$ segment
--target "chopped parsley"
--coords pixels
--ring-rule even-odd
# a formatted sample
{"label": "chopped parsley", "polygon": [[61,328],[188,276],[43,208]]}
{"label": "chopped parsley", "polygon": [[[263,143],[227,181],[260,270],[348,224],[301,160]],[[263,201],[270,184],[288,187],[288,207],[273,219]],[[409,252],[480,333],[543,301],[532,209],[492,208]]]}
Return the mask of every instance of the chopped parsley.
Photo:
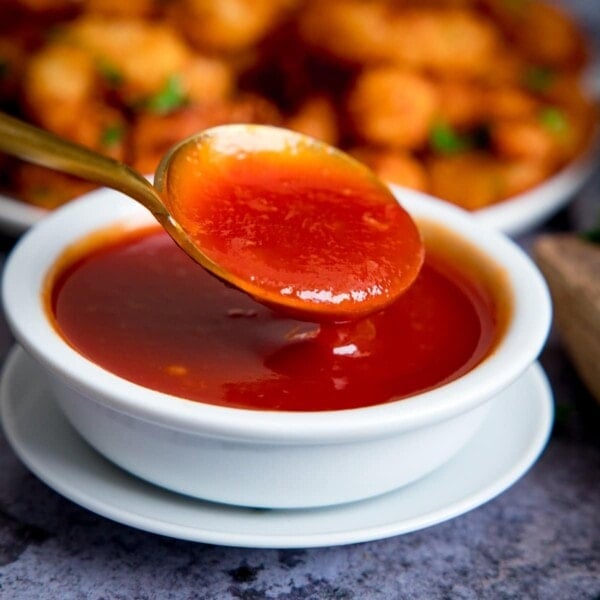
{"label": "chopped parsley", "polygon": [[540,112],[539,119],[543,126],[549,131],[557,135],[561,135],[567,132],[569,128],[569,123],[563,111],[555,107],[546,107]]}
{"label": "chopped parsley", "polygon": [[186,98],[182,81],[180,76],[176,75],[172,75],[166,81],[162,89],[155,95],[148,99],[146,106],[149,110],[157,114],[166,114],[183,106],[186,102]]}
{"label": "chopped parsley", "polygon": [[101,143],[103,147],[108,148],[112,147],[116,145],[122,141],[125,133],[124,127],[120,124],[111,124],[104,128],[101,135]]}
{"label": "chopped parsley", "polygon": [[437,123],[432,128],[430,132],[430,146],[436,153],[448,155],[460,153],[470,149],[473,144],[473,140],[469,136],[458,134],[450,125],[443,123]]}

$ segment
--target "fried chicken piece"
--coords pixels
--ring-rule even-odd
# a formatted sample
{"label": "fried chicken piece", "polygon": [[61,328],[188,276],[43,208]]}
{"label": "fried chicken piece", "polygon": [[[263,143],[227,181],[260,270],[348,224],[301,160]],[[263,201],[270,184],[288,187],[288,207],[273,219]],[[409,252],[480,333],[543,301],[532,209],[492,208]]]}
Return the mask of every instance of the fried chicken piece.
{"label": "fried chicken piece", "polygon": [[390,183],[424,192],[428,191],[429,186],[427,173],[422,163],[408,152],[400,150],[391,150],[368,148],[353,148],[348,152],[358,160],[371,168],[381,180]]}
{"label": "fried chicken piece", "polygon": [[376,145],[394,148],[412,149],[421,147],[427,140],[431,126],[438,110],[439,100],[435,86],[425,77],[415,72],[393,67],[379,67],[364,70],[359,76],[349,93],[347,107],[353,128],[361,140]]}

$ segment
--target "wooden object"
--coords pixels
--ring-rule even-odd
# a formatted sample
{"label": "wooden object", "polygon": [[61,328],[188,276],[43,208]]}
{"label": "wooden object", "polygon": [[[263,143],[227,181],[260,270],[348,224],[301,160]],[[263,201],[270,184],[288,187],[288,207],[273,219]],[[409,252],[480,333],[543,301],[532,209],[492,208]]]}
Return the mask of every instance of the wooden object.
{"label": "wooden object", "polygon": [[537,263],[547,280],[554,303],[555,324],[575,367],[583,381],[599,403],[600,401],[600,244],[589,242],[574,234],[548,234],[537,239],[534,248],[534,255]]}

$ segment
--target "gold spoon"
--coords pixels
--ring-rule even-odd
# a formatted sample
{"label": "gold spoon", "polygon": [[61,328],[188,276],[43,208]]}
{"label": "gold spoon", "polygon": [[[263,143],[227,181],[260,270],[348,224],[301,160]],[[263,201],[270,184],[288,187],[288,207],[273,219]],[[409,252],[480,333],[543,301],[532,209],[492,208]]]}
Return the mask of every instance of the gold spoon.
{"label": "gold spoon", "polygon": [[0,113],[0,151],[32,163],[69,174],[119,191],[136,200],[149,210],[161,225],[185,252],[197,262],[218,276],[224,276],[225,272],[220,274],[218,265],[214,265],[189,239],[186,233],[170,216],[156,188],[142,175],[123,163],[3,113]]}
{"label": "gold spoon", "polygon": [[[174,146],[163,158],[156,172],[153,185],[143,176],[125,164],[0,112],[0,151],[39,165],[80,177],[119,191],[136,200],[149,210],[178,245],[198,263],[218,278],[248,293],[260,302],[291,311],[298,317],[331,320],[348,320],[364,316],[388,304],[415,279],[423,259],[422,245],[417,229],[386,186],[368,169],[341,151],[307,136],[281,128],[259,125],[224,125],[203,131]],[[355,290],[349,287],[331,301],[322,299],[323,290],[297,289],[291,295],[287,286],[276,283],[269,288],[253,271],[258,266],[248,267],[232,262],[231,256],[211,257],[193,230],[196,224],[181,219],[180,203],[186,201],[186,184],[191,178],[201,190],[224,175],[228,159],[249,156],[288,157],[292,164],[308,156],[321,172],[341,170],[346,174],[349,196],[341,195],[343,209],[358,205],[360,193],[351,194],[357,190],[366,190],[375,197],[373,207],[392,213],[407,234],[406,247],[396,251],[403,272],[389,288],[377,289],[371,303],[354,301]],[[233,216],[233,221],[239,221],[243,216],[238,208]],[[229,184],[239,192],[240,184],[233,178]],[[310,195],[303,196],[302,207],[311,203]],[[389,226],[372,218],[368,216],[378,228]],[[352,301],[338,302],[338,296],[352,297]],[[357,219],[360,226],[363,214],[359,209]],[[324,271],[323,266],[308,272],[309,277],[317,270]],[[270,234],[269,216],[267,220],[266,236]],[[260,162],[255,167],[259,172],[263,166]],[[313,212],[313,217],[317,222],[320,215]],[[303,174],[296,177],[296,182],[303,180]],[[290,265],[286,264],[279,270],[286,271]],[[348,271],[355,267],[346,263]],[[275,167],[275,179],[280,175]],[[338,262],[343,263],[343,252]],[[289,262],[296,262],[293,255]],[[263,201],[251,198],[251,202]]]}

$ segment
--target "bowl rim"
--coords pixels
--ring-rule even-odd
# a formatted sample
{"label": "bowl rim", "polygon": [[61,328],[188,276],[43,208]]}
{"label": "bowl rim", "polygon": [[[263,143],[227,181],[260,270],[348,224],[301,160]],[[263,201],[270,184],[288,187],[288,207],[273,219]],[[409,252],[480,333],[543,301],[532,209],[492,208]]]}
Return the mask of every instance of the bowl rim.
{"label": "bowl rim", "polygon": [[66,247],[87,234],[111,224],[131,222],[139,226],[155,222],[149,212],[134,201],[113,190],[103,188],[94,191],[54,211],[22,236],[7,258],[2,281],[2,297],[7,321],[17,341],[55,378],[87,399],[139,419],[183,431],[210,437],[277,443],[332,443],[381,437],[439,422],[459,415],[490,399],[520,376],[540,353],[549,332],[552,315],[550,296],[543,276],[524,251],[504,235],[480,223],[464,210],[421,193],[409,190],[393,190],[399,201],[415,217],[436,221],[471,243],[506,271],[513,296],[512,318],[494,351],[467,373],[450,382],[411,397],[372,406],[344,410],[308,412],[265,411],[226,407],[192,401],[149,389],[121,378],[82,356],[61,337],[47,318],[42,295],[43,286],[48,270]]}

